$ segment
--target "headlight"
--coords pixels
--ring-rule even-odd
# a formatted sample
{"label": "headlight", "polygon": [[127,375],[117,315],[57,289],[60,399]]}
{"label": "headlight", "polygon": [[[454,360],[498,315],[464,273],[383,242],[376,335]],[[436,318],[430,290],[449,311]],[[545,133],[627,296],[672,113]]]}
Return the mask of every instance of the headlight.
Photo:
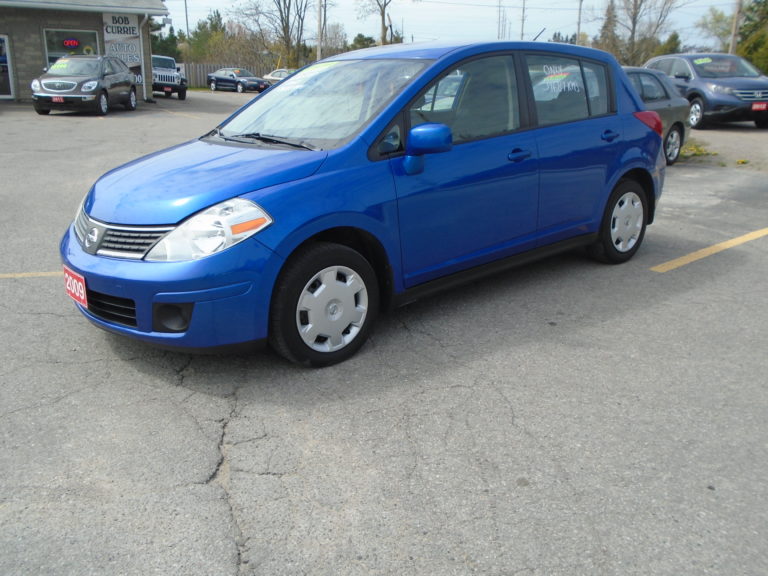
{"label": "headlight", "polygon": [[36,92],[40,90],[41,88],[41,84],[39,80],[38,79],[34,79],[31,84],[31,89]]}
{"label": "headlight", "polygon": [[81,91],[86,92],[90,92],[94,90],[97,86],[99,81],[95,80],[85,82],[82,86]]}
{"label": "headlight", "polygon": [[713,92],[717,94],[732,94],[732,88],[716,84],[707,84],[708,88]]}
{"label": "headlight", "polygon": [[247,200],[237,198],[223,202],[194,215],[160,240],[144,258],[150,261],[185,261],[199,259],[222,251],[252,236],[272,223],[272,218],[256,204]]}

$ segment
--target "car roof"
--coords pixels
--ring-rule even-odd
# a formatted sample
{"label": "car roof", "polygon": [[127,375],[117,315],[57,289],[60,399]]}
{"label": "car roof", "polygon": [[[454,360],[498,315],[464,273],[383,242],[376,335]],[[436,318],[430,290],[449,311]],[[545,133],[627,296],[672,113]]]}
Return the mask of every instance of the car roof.
{"label": "car roof", "polygon": [[539,42],[516,42],[512,41],[504,42],[474,42],[460,43],[439,41],[433,42],[384,45],[344,53],[328,58],[327,61],[341,60],[391,58],[416,59],[432,59],[437,60],[445,58],[451,55],[460,56],[468,56],[496,51],[515,50],[535,51],[571,55],[577,57],[588,57],[605,60],[614,58],[607,53],[596,49],[561,43]]}

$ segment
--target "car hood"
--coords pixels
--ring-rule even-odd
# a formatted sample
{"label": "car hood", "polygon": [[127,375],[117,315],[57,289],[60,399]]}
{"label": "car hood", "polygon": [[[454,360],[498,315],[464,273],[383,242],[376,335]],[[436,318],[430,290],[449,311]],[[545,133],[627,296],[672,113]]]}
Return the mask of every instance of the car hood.
{"label": "car hood", "polygon": [[708,78],[702,77],[701,81],[709,84],[713,84],[734,89],[757,89],[764,90],[768,89],[768,77],[764,76],[757,77],[737,77],[715,78]]}
{"label": "car hood", "polygon": [[308,177],[316,171],[327,157],[327,153],[246,146],[223,145],[202,140],[196,140],[144,157],[111,171],[100,178],[93,187],[86,200],[85,210],[92,218],[112,224],[137,225],[166,225],[175,224],[203,209],[225,200],[279,184]]}

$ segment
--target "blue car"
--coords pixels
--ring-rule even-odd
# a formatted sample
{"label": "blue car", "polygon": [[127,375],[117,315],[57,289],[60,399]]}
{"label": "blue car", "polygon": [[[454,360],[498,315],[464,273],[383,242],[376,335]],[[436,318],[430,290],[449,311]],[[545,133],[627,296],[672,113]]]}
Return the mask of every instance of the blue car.
{"label": "blue car", "polygon": [[532,259],[579,247],[608,264],[626,262],[638,251],[661,195],[665,166],[659,115],[646,109],[621,67],[606,53],[566,44],[514,43],[394,45],[341,54],[306,67],[247,104],[203,137],[134,161],[105,174],[90,188],[60,245],[67,292],[90,322],[112,332],[178,350],[218,350],[243,344],[266,343],[285,358],[304,365],[325,366],[348,359],[366,342],[380,311]]}
{"label": "blue car", "polygon": [[728,54],[715,53],[711,54],[675,54],[656,57],[646,62],[645,67],[660,71],[669,76],[680,92],[691,104],[689,118],[691,128],[703,128],[709,122],[753,121],[758,128],[768,128],[768,78],[757,68],[741,57]]}

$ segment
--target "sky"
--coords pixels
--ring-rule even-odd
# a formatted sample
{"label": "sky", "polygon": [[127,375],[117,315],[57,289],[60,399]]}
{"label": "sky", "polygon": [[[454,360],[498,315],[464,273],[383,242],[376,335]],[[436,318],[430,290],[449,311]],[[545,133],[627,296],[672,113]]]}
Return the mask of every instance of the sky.
{"label": "sky", "polygon": [[[393,0],[388,9],[394,28],[402,31],[406,42],[496,40],[500,38],[511,40],[532,40],[539,34],[539,40],[548,40],[557,32],[567,37],[577,32],[579,24],[579,0]],[[670,18],[667,34],[677,31],[684,45],[714,45],[713,41],[702,36],[694,24],[713,7],[727,14],[733,14],[735,0],[682,0],[682,6],[675,9]],[[241,3],[236,0],[164,0],[176,30],[186,30],[186,16],[191,31],[214,10],[218,10],[225,21],[233,18],[233,10]],[[328,22],[342,24],[349,43],[359,33],[379,39],[379,15],[359,19],[357,0],[333,0],[335,5],[328,8]],[[598,34],[608,0],[582,0],[581,31],[592,37]],[[306,39],[310,44],[316,36],[316,13],[313,9],[308,16]]]}

